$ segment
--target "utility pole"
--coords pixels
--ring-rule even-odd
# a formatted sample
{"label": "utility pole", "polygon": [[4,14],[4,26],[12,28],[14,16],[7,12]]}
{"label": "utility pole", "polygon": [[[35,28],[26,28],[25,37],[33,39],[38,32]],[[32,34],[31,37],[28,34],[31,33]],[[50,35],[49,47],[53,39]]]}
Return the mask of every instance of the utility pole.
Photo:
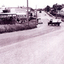
{"label": "utility pole", "polygon": [[28,25],[29,27],[29,22],[28,17],[29,19],[28,12],[28,0],[27,1],[27,19]]}
{"label": "utility pole", "polygon": [[36,6],[36,23],[37,21],[37,4]]}

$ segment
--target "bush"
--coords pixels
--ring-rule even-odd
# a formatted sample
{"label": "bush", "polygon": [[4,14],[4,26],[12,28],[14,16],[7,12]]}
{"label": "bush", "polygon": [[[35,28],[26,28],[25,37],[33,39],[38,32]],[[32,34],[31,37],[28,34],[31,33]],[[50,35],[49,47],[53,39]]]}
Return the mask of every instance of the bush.
{"label": "bush", "polygon": [[11,32],[21,30],[25,29],[25,26],[21,24],[9,24],[7,25],[0,25],[0,33],[9,32]]}
{"label": "bush", "polygon": [[[9,32],[11,32],[21,30],[33,28],[37,27],[36,26],[36,20],[33,20],[29,21],[29,23],[25,22],[26,23],[20,24],[6,24],[2,25],[1,23],[0,27],[0,33]],[[28,25],[29,24],[29,27]]]}

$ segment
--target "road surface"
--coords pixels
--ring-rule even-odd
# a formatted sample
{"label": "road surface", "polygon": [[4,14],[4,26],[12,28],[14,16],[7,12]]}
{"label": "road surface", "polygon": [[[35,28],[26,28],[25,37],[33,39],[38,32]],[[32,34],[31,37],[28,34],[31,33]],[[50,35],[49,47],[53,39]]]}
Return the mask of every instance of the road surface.
{"label": "road surface", "polygon": [[[0,34],[0,47],[8,45],[21,41],[31,38],[35,37],[46,34],[50,32],[58,30],[64,27],[63,26],[64,23],[61,23],[63,24],[59,27],[57,27],[51,26],[51,27],[47,25],[48,21],[53,17],[51,17],[47,14],[44,12],[41,13],[43,14],[38,14],[40,18],[42,19],[39,21],[44,23],[42,24],[40,24],[37,26],[38,27],[33,29],[20,31],[8,33]],[[40,17],[40,16],[41,16],[42,17]]]}
{"label": "road surface", "polygon": [[30,38],[26,40],[21,41],[13,44],[11,44],[7,46],[1,47],[0,50],[0,63],[3,64],[64,64],[64,29],[60,29],[60,30],[55,31],[42,35],[36,37]]}
{"label": "road surface", "polygon": [[20,31],[8,33],[0,34],[0,47],[8,45],[21,41],[31,38],[35,37],[46,34],[53,31],[57,31],[57,30],[61,29],[62,25],[58,27],[59,26],[53,27],[55,26],[48,26],[47,23],[48,20],[44,20],[43,24],[39,24],[38,27],[33,29]]}
{"label": "road surface", "polygon": [[42,17],[43,24],[39,24],[37,28],[34,29],[21,31],[15,32],[10,33],[0,34],[0,64],[64,64],[64,24],[62,21],[61,26],[57,27],[58,26],[49,26],[47,25],[48,19],[43,19]]}

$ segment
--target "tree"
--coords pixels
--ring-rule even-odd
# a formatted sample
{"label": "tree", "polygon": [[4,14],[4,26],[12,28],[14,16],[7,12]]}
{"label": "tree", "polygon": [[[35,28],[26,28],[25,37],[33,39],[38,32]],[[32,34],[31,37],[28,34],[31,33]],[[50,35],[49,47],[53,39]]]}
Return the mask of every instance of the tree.
{"label": "tree", "polygon": [[62,5],[60,5],[54,4],[52,8],[55,10],[53,11],[60,10],[62,9]]}
{"label": "tree", "polygon": [[50,6],[47,5],[45,9],[45,11],[49,12],[51,10]]}
{"label": "tree", "polygon": [[62,5],[54,4],[52,8],[53,8],[53,11],[51,11],[53,15],[57,16],[56,17],[60,15],[56,13],[60,12],[61,8],[62,10]]}

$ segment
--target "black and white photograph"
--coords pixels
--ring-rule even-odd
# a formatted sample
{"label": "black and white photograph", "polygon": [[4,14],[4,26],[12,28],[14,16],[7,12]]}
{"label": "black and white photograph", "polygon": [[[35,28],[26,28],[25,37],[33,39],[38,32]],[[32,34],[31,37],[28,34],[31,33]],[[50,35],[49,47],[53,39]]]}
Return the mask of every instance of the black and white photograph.
{"label": "black and white photograph", "polygon": [[62,0],[0,0],[0,64],[64,64],[64,1]]}

